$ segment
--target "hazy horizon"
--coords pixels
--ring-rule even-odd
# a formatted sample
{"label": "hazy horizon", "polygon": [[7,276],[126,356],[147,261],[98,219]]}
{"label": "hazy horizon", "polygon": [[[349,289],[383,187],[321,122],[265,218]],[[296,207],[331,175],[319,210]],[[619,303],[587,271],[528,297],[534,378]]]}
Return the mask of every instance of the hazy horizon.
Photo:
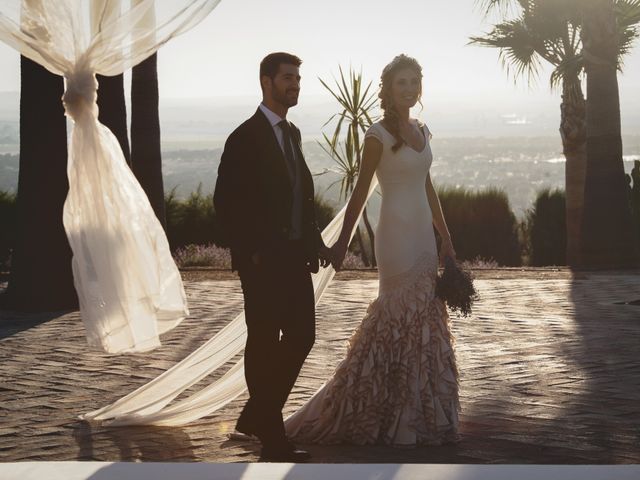
{"label": "hazy horizon", "polygon": [[[558,136],[559,142],[560,99],[549,99],[545,102],[525,101],[504,108],[490,104],[475,106],[468,105],[456,106],[447,102],[435,101],[421,109],[417,107],[413,113],[427,123],[435,136],[444,138],[453,137],[517,137]],[[193,148],[200,148],[204,145],[216,146],[226,138],[236,126],[254,113],[260,100],[256,95],[239,95],[220,98],[177,99],[161,98],[159,110],[163,143],[193,141]],[[340,110],[336,101],[319,95],[302,95],[298,106],[290,109],[288,118],[300,128],[305,140],[320,139],[323,132],[332,133],[333,123],[324,126],[328,119]],[[11,125],[17,130],[19,119],[19,92],[0,92],[0,124]],[[626,108],[622,105],[622,135],[640,134],[640,108]],[[0,144],[12,143],[0,140]]]}
{"label": "hazy horizon", "polygon": [[[400,0],[392,3],[375,0],[328,0],[304,4],[291,0],[258,1],[254,0],[223,1],[201,24],[163,46],[158,55],[161,118],[165,125],[188,117],[211,119],[218,135],[229,134],[231,124],[240,122],[254,111],[260,99],[257,70],[261,59],[267,52],[283,50],[298,54],[303,60],[300,105],[291,110],[291,117],[307,135],[316,136],[329,116],[337,110],[337,104],[317,78],[330,82],[338,73],[338,64],[347,69],[351,65],[376,87],[382,67],[401,51],[413,56],[424,66],[424,110],[416,113],[431,126],[435,133],[447,136],[553,135],[558,132],[560,93],[549,89],[549,69],[545,64],[534,86],[507,76],[499,60],[497,50],[467,45],[470,36],[485,33],[497,17],[485,18],[474,0],[455,0],[451,2]],[[630,134],[640,132],[640,50],[639,40],[625,60],[625,68],[619,79],[623,132]],[[0,92],[19,92],[19,55],[4,44],[0,44],[0,62],[4,72],[0,79]],[[18,99],[14,95],[10,105],[0,101],[0,120],[17,120]]]}

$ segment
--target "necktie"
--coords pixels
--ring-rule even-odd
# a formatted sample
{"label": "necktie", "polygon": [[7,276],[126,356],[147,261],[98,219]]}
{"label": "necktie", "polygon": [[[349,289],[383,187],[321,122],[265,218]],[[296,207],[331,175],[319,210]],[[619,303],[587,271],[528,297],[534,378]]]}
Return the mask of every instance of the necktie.
{"label": "necktie", "polygon": [[291,128],[289,124],[286,120],[283,120],[277,124],[281,129],[283,133],[284,152],[290,177],[293,183],[295,182],[296,174],[296,163],[292,147],[291,138]]}

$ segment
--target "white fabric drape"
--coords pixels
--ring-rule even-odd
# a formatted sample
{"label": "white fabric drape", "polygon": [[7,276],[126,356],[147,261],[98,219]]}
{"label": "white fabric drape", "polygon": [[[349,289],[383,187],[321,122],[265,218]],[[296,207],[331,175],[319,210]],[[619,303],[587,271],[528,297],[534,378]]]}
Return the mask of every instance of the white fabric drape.
{"label": "white fabric drape", "polygon": [[[227,362],[243,350],[246,338],[246,326],[242,312],[217,334],[190,355],[155,379],[110,405],[80,417],[86,420],[97,421],[114,426],[135,425],[180,426],[211,414],[231,401],[246,390],[244,375],[244,363],[242,359],[233,365],[222,377],[188,397],[168,405],[183,392],[223,366]],[[330,246],[338,239],[343,223],[346,210],[346,205],[322,232],[324,243]],[[336,272],[332,267],[326,267],[313,276],[316,305]],[[377,185],[377,180],[374,176],[367,198],[371,196]],[[351,238],[355,231],[354,227]]]}
{"label": "white fabric drape", "polygon": [[[63,221],[73,253],[74,282],[79,297],[81,314],[90,344],[111,353],[144,351],[160,345],[158,336],[178,324],[188,313],[181,277],[171,256],[166,236],[149,203],[147,197],[127,165],[117,140],[110,130],[98,122],[95,74],[116,75],[144,60],[170,39],[196,25],[217,6],[220,0],[137,0],[130,8],[122,7],[120,0],[0,0],[0,40],[55,74],[64,76],[66,87],[63,99],[66,113],[74,122],[69,142],[68,172],[69,192],[64,206]],[[148,26],[154,14],[157,19],[154,28]]]}
{"label": "white fabric drape", "polygon": [[[70,140],[68,168],[69,192],[65,205],[63,219],[73,254],[74,278],[89,343],[112,353],[142,351],[159,346],[158,335],[177,325],[188,312],[180,275],[171,257],[165,235],[142,189],[126,164],[117,140],[109,130],[98,122],[95,74],[116,75],[144,60],[170,39],[197,25],[221,0],[134,0],[131,8],[121,7],[121,0],[0,0],[0,40],[52,72],[65,77],[66,88],[63,100],[66,112],[74,122]],[[114,403],[84,416],[86,420],[106,421],[114,425],[140,424],[181,425],[207,415],[222,407],[245,390],[243,362],[239,361],[218,380],[187,398],[168,405],[184,391],[218,369],[243,350],[246,337],[246,327],[242,313],[195,352],[154,380]],[[316,303],[335,274],[332,267],[320,271],[313,279]],[[323,232],[324,243],[333,244],[341,231],[344,215],[344,208]],[[155,28],[149,28],[155,16]],[[375,189],[375,180],[369,194]]]}

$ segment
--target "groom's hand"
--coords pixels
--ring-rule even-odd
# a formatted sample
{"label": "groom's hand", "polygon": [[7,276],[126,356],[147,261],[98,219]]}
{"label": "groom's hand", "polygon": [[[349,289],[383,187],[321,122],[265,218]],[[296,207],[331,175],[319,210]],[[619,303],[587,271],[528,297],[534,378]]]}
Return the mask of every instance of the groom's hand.
{"label": "groom's hand", "polygon": [[319,257],[320,265],[324,268],[328,267],[330,264],[334,264],[334,260],[332,257],[332,253],[330,249],[325,246],[322,246],[319,251]]}

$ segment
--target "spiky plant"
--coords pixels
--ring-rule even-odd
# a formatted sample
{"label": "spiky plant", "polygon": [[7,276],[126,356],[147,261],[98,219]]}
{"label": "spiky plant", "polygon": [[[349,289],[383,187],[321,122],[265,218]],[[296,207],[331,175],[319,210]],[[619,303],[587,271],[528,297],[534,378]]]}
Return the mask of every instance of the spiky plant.
{"label": "spiky plant", "polygon": [[[340,183],[340,197],[344,199],[348,198],[354,188],[360,167],[364,145],[361,136],[373,122],[372,113],[378,102],[375,92],[371,91],[372,81],[364,86],[362,72],[357,73],[350,67],[348,77],[339,65],[340,79],[334,79],[335,87],[331,87],[324,80],[319,79],[322,84],[338,102],[341,108],[340,112],[332,115],[323,127],[336,120],[335,128],[331,137],[323,133],[324,143],[318,142],[324,151],[334,160],[337,168],[329,170],[340,174],[341,178],[328,187]],[[363,212],[363,219],[370,242],[370,247],[372,254],[372,266],[376,266],[374,250],[375,240],[374,233],[369,221],[366,206]],[[368,265],[369,263],[359,227],[356,230],[356,240],[359,244],[364,263]],[[345,141],[341,141],[343,126],[347,129]]]}

